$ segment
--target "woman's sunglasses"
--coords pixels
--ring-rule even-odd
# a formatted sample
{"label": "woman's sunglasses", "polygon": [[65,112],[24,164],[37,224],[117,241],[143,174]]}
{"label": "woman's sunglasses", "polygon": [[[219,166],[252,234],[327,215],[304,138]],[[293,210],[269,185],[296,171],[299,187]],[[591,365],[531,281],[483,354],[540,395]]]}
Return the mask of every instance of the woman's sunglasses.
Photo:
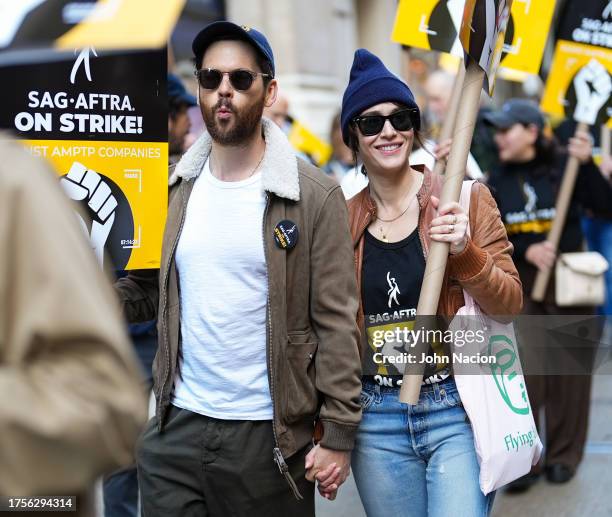
{"label": "woman's sunglasses", "polygon": [[407,108],[395,112],[387,116],[381,115],[366,115],[354,118],[353,122],[359,129],[363,136],[371,136],[379,134],[382,130],[385,124],[386,120],[389,120],[394,129],[398,131],[407,131],[413,128],[412,118],[417,110]]}
{"label": "woman's sunglasses", "polygon": [[269,77],[269,74],[259,73],[244,69],[238,69],[227,72],[223,72],[217,69],[205,68],[204,69],[196,70],[195,74],[202,88],[210,90],[216,90],[221,83],[224,75],[228,75],[231,86],[236,90],[245,91],[249,89],[252,85],[257,76]]}

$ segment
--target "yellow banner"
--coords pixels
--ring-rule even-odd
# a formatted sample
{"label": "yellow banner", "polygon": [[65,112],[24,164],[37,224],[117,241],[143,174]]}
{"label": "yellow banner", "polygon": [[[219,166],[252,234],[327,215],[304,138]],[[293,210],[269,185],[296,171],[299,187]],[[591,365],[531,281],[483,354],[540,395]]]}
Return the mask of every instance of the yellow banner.
{"label": "yellow banner", "polygon": [[511,11],[511,16],[506,33],[506,38],[504,46],[504,53],[501,60],[500,67],[535,74],[539,71],[555,7],[555,0],[513,0]]}
{"label": "yellow banner", "polygon": [[100,261],[104,255],[104,248],[111,254],[115,270],[159,268],[164,225],[167,213],[168,171],[168,143],[158,143],[95,141],[21,140],[31,153],[49,160],[61,178],[60,184],[68,197],[80,203],[91,216],[93,221],[81,221],[90,238],[91,245]]}
{"label": "yellow banner", "polygon": [[550,71],[541,103],[542,110],[555,117],[581,119],[580,115],[594,117],[594,121],[584,120],[586,123],[599,125],[606,124],[612,128],[610,97],[612,89],[612,83],[609,77],[612,72],[612,50],[604,48],[559,40],[557,43]]}
{"label": "yellow banner", "polygon": [[[400,0],[391,39],[404,45],[450,53],[463,58],[463,51],[458,38],[465,2],[465,0]],[[511,14],[506,31],[504,43],[504,52],[499,66],[534,74],[538,73],[555,6],[555,0],[513,0],[511,8]]]}
{"label": "yellow banner", "polygon": [[293,120],[288,136],[288,139],[295,149],[307,155],[313,159],[317,166],[322,166],[330,159],[332,152],[332,146],[318,137],[298,121]]}
{"label": "yellow banner", "polygon": [[98,0],[91,11],[84,20],[56,40],[55,44],[57,48],[68,49],[80,48],[91,46],[98,48],[115,49],[138,48],[158,48],[165,45],[174,26],[183,8],[185,0]]}

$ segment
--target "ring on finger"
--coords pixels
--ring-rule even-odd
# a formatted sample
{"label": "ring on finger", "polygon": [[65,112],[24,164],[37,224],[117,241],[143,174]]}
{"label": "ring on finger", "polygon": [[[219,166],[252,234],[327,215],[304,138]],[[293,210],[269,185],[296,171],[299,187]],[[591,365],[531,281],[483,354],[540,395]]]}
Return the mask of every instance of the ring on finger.
{"label": "ring on finger", "polygon": [[449,225],[449,232],[448,232],[449,234],[454,232],[454,224],[450,224],[452,225]]}

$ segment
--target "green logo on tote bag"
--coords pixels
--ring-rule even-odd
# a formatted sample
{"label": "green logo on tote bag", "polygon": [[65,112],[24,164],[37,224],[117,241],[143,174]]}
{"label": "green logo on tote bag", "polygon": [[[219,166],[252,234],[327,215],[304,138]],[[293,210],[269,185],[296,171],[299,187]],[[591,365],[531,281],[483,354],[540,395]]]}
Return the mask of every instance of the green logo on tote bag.
{"label": "green logo on tote bag", "polygon": [[490,337],[488,351],[489,355],[495,356],[496,362],[491,364],[491,371],[498,389],[504,401],[511,410],[516,413],[522,415],[528,415],[530,410],[527,397],[524,378],[520,371],[517,371],[519,364],[515,346],[511,339],[504,335],[494,335]]}

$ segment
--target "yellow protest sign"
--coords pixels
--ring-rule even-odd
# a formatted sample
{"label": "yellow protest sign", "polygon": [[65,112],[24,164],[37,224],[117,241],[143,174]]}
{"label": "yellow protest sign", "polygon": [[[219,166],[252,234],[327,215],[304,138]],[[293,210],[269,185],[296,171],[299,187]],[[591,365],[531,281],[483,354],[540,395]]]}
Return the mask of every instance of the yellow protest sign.
{"label": "yellow protest sign", "polygon": [[500,67],[533,74],[538,74],[555,6],[555,0],[513,0],[511,11],[511,16],[508,26]]}
{"label": "yellow protest sign", "polygon": [[560,40],[557,43],[553,60],[541,104],[542,110],[553,116],[563,118],[580,118],[590,115],[595,118],[595,122],[589,121],[590,124],[607,124],[612,127],[610,96],[612,85],[610,78],[612,71],[612,50],[605,48]]}
{"label": "yellow protest sign", "polygon": [[288,136],[289,141],[295,149],[307,155],[313,159],[317,166],[322,166],[328,161],[332,153],[332,146],[317,136],[302,124],[296,120],[292,120]]}
{"label": "yellow protest sign", "polygon": [[[69,197],[77,201],[83,201],[88,207],[92,221],[83,221],[90,236],[93,249],[102,263],[104,248],[108,253],[116,269],[146,269],[159,267],[159,258],[167,209],[168,173],[168,144],[159,142],[144,143],[138,142],[95,141],[91,142],[64,140],[25,140],[21,141],[32,154],[43,157],[50,161],[61,178],[60,184]],[[96,197],[103,197],[98,205],[94,205]]]}
{"label": "yellow protest sign", "polygon": [[67,59],[61,59],[40,63],[0,67],[0,83],[11,86],[4,90],[4,102],[0,107],[0,127],[11,128],[13,132],[33,154],[49,160],[60,177],[59,182],[68,197],[80,205],[81,213],[76,213],[100,263],[106,265],[108,260],[116,270],[158,268],[160,260],[162,237],[167,209],[168,190],[168,154],[166,78],[167,70],[165,49],[130,52],[125,54],[84,49]]}
{"label": "yellow protest sign", "polygon": [[[465,4],[465,0],[400,0],[392,34],[392,40],[404,45],[450,53],[463,58],[463,52],[458,37]],[[500,66],[534,74],[538,73],[555,5],[555,0],[513,0],[511,8],[511,15],[507,26]]]}
{"label": "yellow protest sign", "polygon": [[99,48],[158,48],[164,46],[182,10],[185,0],[98,0],[94,7],[80,23],[56,40],[56,47],[66,49],[71,49],[86,46],[91,46]]}
{"label": "yellow protest sign", "polygon": [[165,46],[184,5],[186,0],[92,0],[85,2],[67,2],[63,0],[20,0],[11,2],[5,2],[0,11],[2,15],[2,30],[0,34],[0,49],[34,49],[55,47],[56,49],[72,51],[76,48],[93,47],[97,49],[158,48]]}

